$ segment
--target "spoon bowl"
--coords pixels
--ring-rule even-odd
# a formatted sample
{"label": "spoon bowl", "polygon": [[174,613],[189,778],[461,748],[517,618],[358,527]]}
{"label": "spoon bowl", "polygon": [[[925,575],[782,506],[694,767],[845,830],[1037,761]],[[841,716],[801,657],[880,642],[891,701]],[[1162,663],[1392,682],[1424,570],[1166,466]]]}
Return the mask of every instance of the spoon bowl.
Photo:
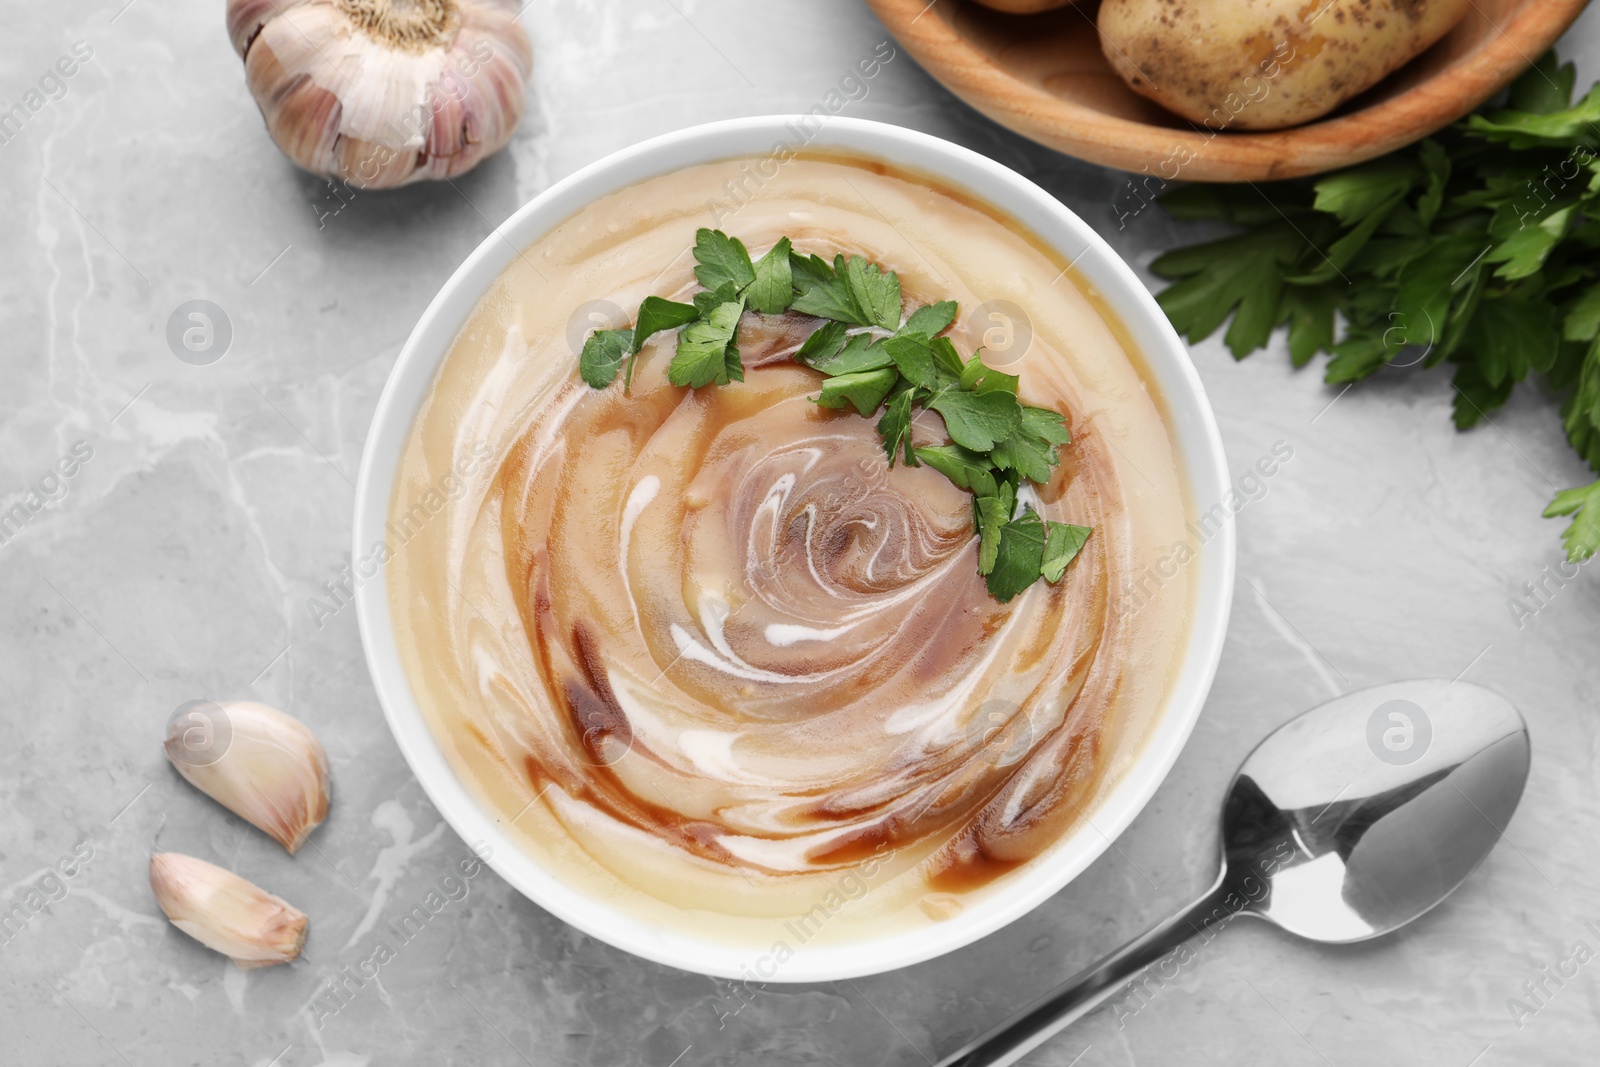
{"label": "spoon bowl", "polygon": [[1383,685],[1342,696],[1300,715],[1268,736],[1246,758],[1227,792],[1222,819],[1222,870],[1211,888],[1187,908],[1064,983],[988,1033],[942,1060],[937,1067],[997,1067],[1015,1062],[1121,988],[1142,970],[1189,938],[1237,915],[1255,915],[1309,940],[1333,944],[1363,941],[1394,930],[1438,905],[1466,879],[1498,842],[1522,795],[1532,756],[1526,724],[1512,704],[1490,690],[1460,681],[1420,680]]}
{"label": "spoon bowl", "polygon": [[1520,798],[1531,760],[1528,733],[1521,716],[1508,701],[1489,690],[1463,682],[1415,681],[1380,686],[1343,696],[1302,715],[1269,736],[1247,758],[1230,786],[1223,814],[1224,864],[1237,890],[1246,894],[1245,909],[1305,938],[1328,943],[1357,942],[1392,931],[1437,905],[1480,864],[1499,838]]}

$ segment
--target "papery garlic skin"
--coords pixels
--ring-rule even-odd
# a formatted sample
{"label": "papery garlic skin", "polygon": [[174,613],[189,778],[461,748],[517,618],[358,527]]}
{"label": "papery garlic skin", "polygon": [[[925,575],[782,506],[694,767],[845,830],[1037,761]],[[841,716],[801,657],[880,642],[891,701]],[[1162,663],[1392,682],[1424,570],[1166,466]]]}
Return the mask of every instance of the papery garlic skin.
{"label": "papery garlic skin", "polygon": [[524,111],[526,82],[532,70],[531,47],[510,0],[228,0],[228,32],[246,67],[247,83],[277,144],[293,161],[308,171],[361,188],[390,188],[422,179],[444,179],[464,173],[509,142]]}
{"label": "papery garlic skin", "polygon": [[292,855],[328,813],[330,777],[326,754],[320,742],[305,724],[281,711],[257,702],[233,701],[207,705],[209,715],[225,721],[211,725],[227,731],[227,747],[219,756],[209,750],[200,759],[186,746],[189,739],[185,718],[174,717],[163,746],[170,761],[182,776],[207,795],[274,838]]}
{"label": "papery garlic skin", "polygon": [[240,968],[257,968],[291,961],[298,957],[304,944],[308,922],[307,916],[281,899],[228,870],[190,856],[174,853],[162,853],[151,856],[150,885],[160,908],[177,928],[211,949],[231,958]]}

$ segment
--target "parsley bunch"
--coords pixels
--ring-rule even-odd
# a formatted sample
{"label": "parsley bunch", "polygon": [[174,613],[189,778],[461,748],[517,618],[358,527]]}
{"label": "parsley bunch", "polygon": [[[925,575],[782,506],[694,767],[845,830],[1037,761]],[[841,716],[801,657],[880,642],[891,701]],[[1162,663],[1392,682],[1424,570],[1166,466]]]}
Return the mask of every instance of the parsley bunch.
{"label": "parsley bunch", "polygon": [[[1600,124],[1600,85],[1574,105],[1575,68],[1548,54],[1513,85],[1503,107],[1486,109],[1410,149],[1323,177],[1258,187],[1189,186],[1162,196],[1163,205],[1178,219],[1221,219],[1244,227],[1244,233],[1162,255],[1151,266],[1155,274],[1177,280],[1157,297],[1177,329],[1194,343],[1215,332],[1232,313],[1225,341],[1237,359],[1264,347],[1277,326],[1286,325],[1290,358],[1297,368],[1326,351],[1326,381],[1347,384],[1369,376],[1404,352],[1428,368],[1447,364],[1454,376],[1454,424],[1466,430],[1507,401],[1515,385],[1536,373],[1560,397],[1565,430],[1574,451],[1600,473]],[[1580,561],[1600,549],[1600,486],[1600,482],[1558,493],[1544,515],[1575,517],[1564,537],[1569,558]]]}
{"label": "parsley bunch", "polygon": [[[746,310],[771,315],[793,312],[822,320],[793,356],[824,376],[816,404],[833,409],[852,407],[864,418],[883,410],[877,426],[890,467],[901,457],[910,466],[928,465],[974,495],[974,525],[979,538],[979,569],[992,596],[1005,603],[1040,579],[1058,583],[1092,532],[1091,528],[1043,520],[1030,504],[1016,510],[1023,481],[1047,483],[1070,436],[1062,414],[1018,401],[1018,377],[987,368],[977,353],[964,360],[945,332],[957,316],[957,303],[948,300],[920,307],[904,320],[899,277],[857,256],[836,256],[833,263],[796,252],[786,237],[754,263],[742,242],[718,230],[701,228],[694,247],[695,275],[702,288],[688,304],[651,296],[643,300],[634,327],[596,331],[587,338],[580,357],[580,375],[592,388],[608,388],[622,371],[627,390],[636,358],[647,338],[665,329],[682,329],[666,376],[672,384],[693,388],[744,380],[738,345],[738,325]],[[910,433],[913,408],[929,408],[942,416],[950,441],[943,445],[913,446]]]}

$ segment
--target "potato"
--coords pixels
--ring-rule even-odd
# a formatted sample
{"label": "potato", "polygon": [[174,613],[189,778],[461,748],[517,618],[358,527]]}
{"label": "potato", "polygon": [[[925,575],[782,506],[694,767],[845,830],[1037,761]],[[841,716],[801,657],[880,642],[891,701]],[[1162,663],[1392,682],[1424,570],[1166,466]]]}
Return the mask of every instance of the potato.
{"label": "potato", "polygon": [[1192,122],[1214,129],[1260,130],[1287,127],[1315,119],[1373,85],[1437,41],[1469,11],[1474,0],[1105,0],[1098,15],[1101,44],[1106,57],[1131,88]]}

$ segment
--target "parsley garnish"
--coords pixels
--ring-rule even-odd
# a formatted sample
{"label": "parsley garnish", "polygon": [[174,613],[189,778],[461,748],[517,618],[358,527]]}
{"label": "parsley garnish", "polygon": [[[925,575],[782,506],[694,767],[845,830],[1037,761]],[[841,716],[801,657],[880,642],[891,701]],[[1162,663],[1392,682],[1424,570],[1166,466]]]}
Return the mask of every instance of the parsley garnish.
{"label": "parsley garnish", "polygon": [[[852,408],[864,418],[880,412],[878,430],[890,467],[900,458],[913,467],[925,463],[974,495],[974,525],[979,538],[979,569],[992,596],[1005,603],[1041,578],[1057,584],[1090,535],[1092,528],[1044,521],[1030,504],[1017,509],[1022,482],[1047,483],[1070,436],[1061,413],[1020,403],[1017,377],[986,367],[976,353],[964,361],[946,331],[959,310],[952,300],[919,307],[904,321],[899,277],[859,256],[837,255],[833,262],[795,252],[785,237],[755,263],[740,239],[704,227],[695,234],[695,277],[703,288],[689,305],[650,295],[642,303],[634,328],[596,331],[587,338],[580,357],[580,375],[592,388],[608,388],[625,367],[624,390],[630,385],[635,359],[646,341],[657,332],[680,329],[676,351],[666,373],[671,384],[693,388],[744,380],[738,345],[738,324],[746,310],[772,315],[792,311],[824,320],[797,349],[793,358],[825,376],[815,402],[827,408]],[[910,435],[913,407],[933,409],[943,418],[951,444],[913,447]]]}
{"label": "parsley garnish", "polygon": [[714,292],[727,283],[741,288],[751,283],[756,275],[745,246],[736,238],[732,238],[720,231],[702,228],[697,231],[694,255],[697,265],[694,272],[697,280],[705,289]]}
{"label": "parsley garnish", "polygon": [[697,388],[714,382],[725,386],[731,380],[743,380],[743,369],[736,343],[738,322],[744,311],[745,303],[742,298],[720,304],[682,330],[676,353],[668,368],[668,379],[672,384]]}
{"label": "parsley garnish", "polygon": [[642,302],[632,336],[632,343],[626,367],[625,388],[630,386],[635,358],[646,340],[655,333],[685,325],[699,317],[700,311],[695,305],[678,303],[651,295]]}
{"label": "parsley garnish", "polygon": [[756,264],[753,281],[749,285],[746,296],[750,309],[765,314],[781,314],[789,308],[793,298],[791,255],[791,241],[786,237],[779,240],[773,248]]}
{"label": "parsley garnish", "polygon": [[625,360],[631,365],[633,353],[633,329],[617,329],[598,330],[591,334],[585,343],[580,356],[580,374],[586,383],[596,388],[603,388],[611,384]]}
{"label": "parsley garnish", "polygon": [[[1575,67],[1561,64],[1549,53],[1513,85],[1503,107],[1489,107],[1418,145],[1385,158],[1313,179],[1242,187],[1188,186],[1162,196],[1165,207],[1179,219],[1222,219],[1245,228],[1241,234],[1167,253],[1151,264],[1154,273],[1175,281],[1157,298],[1176,328],[1193,343],[1213,334],[1232,313],[1224,341],[1237,359],[1265,346],[1277,327],[1286,326],[1290,358],[1297,368],[1326,351],[1325,381],[1338,385],[1369,377],[1404,351],[1419,352],[1423,367],[1450,366],[1455,388],[1454,423],[1467,430],[1506,402],[1516,384],[1537,373],[1562,399],[1561,413],[1570,445],[1596,472],[1600,470],[1600,245],[1600,85],[1574,105]],[[1600,482],[1559,493],[1544,515],[1574,517],[1564,537],[1570,560],[1582,560],[1600,550],[1600,486]],[[1032,463],[1020,451],[1001,449],[1014,462]]]}

